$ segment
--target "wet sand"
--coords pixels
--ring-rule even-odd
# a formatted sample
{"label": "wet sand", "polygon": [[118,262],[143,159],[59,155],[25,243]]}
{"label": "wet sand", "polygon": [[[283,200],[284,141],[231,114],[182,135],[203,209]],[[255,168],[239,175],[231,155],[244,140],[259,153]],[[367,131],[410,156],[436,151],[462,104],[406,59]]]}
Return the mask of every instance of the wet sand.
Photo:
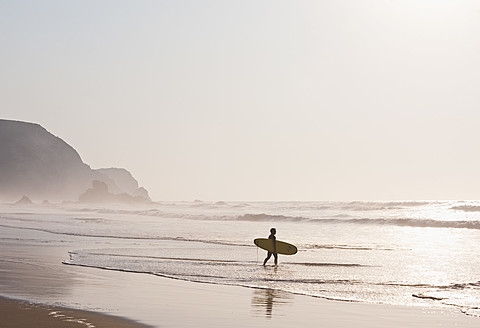
{"label": "wet sand", "polygon": [[[42,299],[51,304],[58,303],[71,307],[85,309],[89,312],[67,310],[49,306],[38,306],[32,310],[27,303],[8,303],[11,310],[6,311],[16,313],[9,325],[1,327],[77,327],[72,325],[66,326],[62,318],[52,318],[49,313],[59,310],[64,314],[76,318],[86,318],[85,322],[91,323],[97,327],[139,327],[138,323],[96,314],[89,311],[128,318],[155,327],[276,327],[315,327],[348,328],[352,327],[377,328],[389,327],[393,328],[416,327],[420,328],[439,327],[478,327],[480,319],[467,316],[458,311],[429,309],[332,301],[273,290],[252,289],[234,286],[213,285],[169,279],[151,275],[121,272],[74,266],[60,265],[59,269],[63,270],[62,275],[72,273],[70,290],[68,294],[46,297],[30,294],[31,298],[37,301]],[[22,297],[29,297],[28,293],[22,292]]]}
{"label": "wet sand", "polygon": [[25,301],[16,300],[0,297],[0,315],[1,321],[0,326],[7,328],[26,328],[30,327],[43,328],[93,328],[97,327],[114,328],[144,328],[149,327],[127,319],[93,312],[69,309],[41,304],[37,304]]}
{"label": "wet sand", "polygon": [[[272,290],[254,289],[236,286],[215,285],[175,280],[153,275],[106,270],[61,264],[68,258],[68,251],[91,247],[92,238],[69,237],[57,242],[48,241],[51,235],[43,232],[34,232],[36,240],[19,239],[15,237],[19,230],[0,227],[0,235],[7,236],[0,240],[2,255],[0,259],[0,295],[50,305],[35,305],[2,299],[0,306],[0,326],[5,328],[16,327],[60,327],[105,327],[140,327],[139,323],[155,327],[273,327],[277,328],[288,327],[374,328],[435,327],[479,327],[480,318],[465,315],[458,309],[431,309],[333,301]],[[60,311],[62,315],[74,318],[77,322],[65,321],[66,317],[48,315]],[[72,311],[65,308],[82,309]],[[118,317],[129,318],[132,322]],[[41,243],[37,240],[48,240]]]}
{"label": "wet sand", "polygon": [[[84,295],[78,294],[79,306],[91,307],[96,304],[100,313],[68,309],[52,306],[0,299],[0,316],[2,320],[1,327],[10,328],[20,327],[59,328],[92,327],[121,328],[140,328],[145,326],[133,321],[103,314],[109,312],[115,312],[119,315],[134,319],[155,327],[290,327],[375,328],[389,327],[393,328],[416,327],[420,328],[439,327],[478,327],[479,318],[469,317],[458,312],[394,306],[331,301],[271,290],[259,290],[230,286],[217,286],[179,281],[130,273],[104,271],[99,274],[107,278],[102,283],[111,282],[110,286],[124,282],[125,287],[113,292],[112,296],[104,295],[95,301],[85,301]],[[66,316],[57,318],[52,312]],[[89,286],[89,294],[96,289]],[[150,292],[146,291],[149,284]],[[79,268],[83,271],[89,268]]]}

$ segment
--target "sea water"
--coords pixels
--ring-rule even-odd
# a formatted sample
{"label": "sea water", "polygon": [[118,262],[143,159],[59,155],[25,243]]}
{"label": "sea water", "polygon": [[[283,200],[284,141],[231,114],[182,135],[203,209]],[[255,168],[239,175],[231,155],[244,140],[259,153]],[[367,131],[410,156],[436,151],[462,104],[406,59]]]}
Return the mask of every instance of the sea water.
{"label": "sea water", "polygon": [[[21,231],[21,239],[39,241],[34,232],[41,232],[47,239],[60,241],[81,238],[90,240],[81,249],[73,242],[63,262],[67,265],[85,266],[94,268],[143,273],[155,276],[205,283],[232,285],[305,295],[335,300],[413,306],[458,308],[466,314],[478,316],[480,300],[480,259],[477,252],[480,241],[480,201],[370,202],[196,202],[157,203],[143,207],[71,205],[26,208],[2,207],[0,215],[0,239],[6,240],[10,231]],[[295,256],[279,256],[279,266],[273,266],[273,257],[265,268],[262,264],[266,252],[253,245],[253,238],[268,237],[271,227],[277,229],[277,239],[295,244],[299,251]]]}

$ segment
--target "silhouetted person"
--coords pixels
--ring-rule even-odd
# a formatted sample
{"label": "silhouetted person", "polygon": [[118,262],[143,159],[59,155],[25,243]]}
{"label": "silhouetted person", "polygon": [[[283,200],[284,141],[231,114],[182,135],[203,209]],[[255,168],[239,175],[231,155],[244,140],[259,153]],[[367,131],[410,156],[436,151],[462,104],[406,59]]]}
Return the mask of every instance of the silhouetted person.
{"label": "silhouetted person", "polygon": [[267,262],[271,257],[273,254],[274,258],[274,262],[276,266],[278,263],[278,255],[276,251],[276,238],[275,233],[276,235],[276,230],[275,228],[271,228],[270,230],[271,234],[269,235],[268,239],[271,239],[273,242],[273,252],[269,252],[268,250],[267,256],[264,261],[263,264],[265,266]]}

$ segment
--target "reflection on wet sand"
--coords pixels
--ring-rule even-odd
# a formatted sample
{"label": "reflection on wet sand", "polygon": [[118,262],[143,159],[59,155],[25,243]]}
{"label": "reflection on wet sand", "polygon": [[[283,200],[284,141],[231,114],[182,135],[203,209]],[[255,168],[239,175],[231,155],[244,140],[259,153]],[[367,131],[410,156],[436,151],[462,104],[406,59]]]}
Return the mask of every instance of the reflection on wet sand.
{"label": "reflection on wet sand", "polygon": [[273,308],[291,303],[293,300],[293,295],[280,290],[270,289],[257,289],[253,291],[252,302],[252,307],[258,316],[264,316],[270,319],[273,315]]}
{"label": "reflection on wet sand", "polygon": [[66,273],[61,267],[61,261],[51,263],[48,259],[48,254],[54,250],[49,247],[38,245],[26,246],[19,243],[6,243],[0,241],[0,247],[2,250],[2,257],[0,260],[0,291],[5,294],[21,298],[34,299],[38,296],[43,298],[48,297],[54,299],[62,295],[67,295],[70,291],[71,287],[74,283],[72,276]]}

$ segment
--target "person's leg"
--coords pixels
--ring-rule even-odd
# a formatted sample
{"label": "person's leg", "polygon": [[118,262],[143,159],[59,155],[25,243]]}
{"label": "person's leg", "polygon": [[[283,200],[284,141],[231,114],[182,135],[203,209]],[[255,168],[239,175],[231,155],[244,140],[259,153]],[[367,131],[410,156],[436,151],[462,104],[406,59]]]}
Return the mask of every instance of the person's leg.
{"label": "person's leg", "polygon": [[272,254],[274,255],[274,261],[275,265],[278,265],[278,254],[276,253]]}
{"label": "person's leg", "polygon": [[263,264],[265,266],[267,262],[270,258],[272,255],[272,254],[273,253],[269,252],[268,251],[267,256],[264,261]]}

